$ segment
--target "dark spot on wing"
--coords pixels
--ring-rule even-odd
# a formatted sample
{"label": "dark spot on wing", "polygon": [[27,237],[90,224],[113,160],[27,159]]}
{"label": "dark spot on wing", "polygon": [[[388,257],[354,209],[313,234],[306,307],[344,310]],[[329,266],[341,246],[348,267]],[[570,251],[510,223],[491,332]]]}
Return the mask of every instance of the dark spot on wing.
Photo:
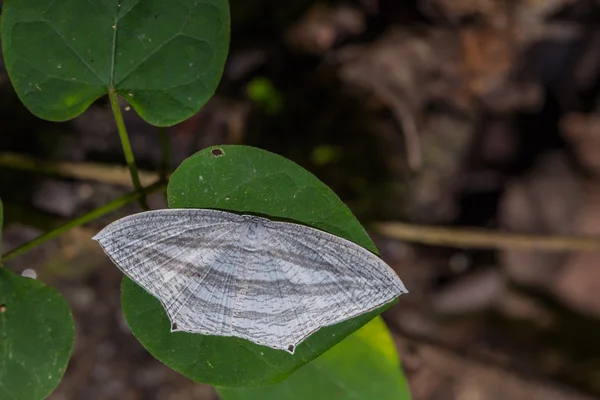
{"label": "dark spot on wing", "polygon": [[293,353],[295,348],[294,345],[289,345],[288,347],[288,351],[291,353]]}
{"label": "dark spot on wing", "polygon": [[176,323],[173,323],[171,329],[173,330],[171,331],[176,331],[177,329],[178,328]]}

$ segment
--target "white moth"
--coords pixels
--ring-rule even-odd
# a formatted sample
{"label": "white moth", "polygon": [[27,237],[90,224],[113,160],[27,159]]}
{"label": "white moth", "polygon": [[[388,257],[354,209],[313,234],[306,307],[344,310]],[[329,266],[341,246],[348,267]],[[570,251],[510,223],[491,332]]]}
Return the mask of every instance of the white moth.
{"label": "white moth", "polygon": [[378,257],[357,244],[314,228],[292,223],[272,221],[264,218],[206,209],[165,209],[134,214],[113,222],[93,237],[121,271],[162,303],[171,322],[171,330],[211,335],[239,337],[261,345],[294,353],[296,346],[321,327],[332,325],[375,309],[389,302],[407,291],[395,272]]}

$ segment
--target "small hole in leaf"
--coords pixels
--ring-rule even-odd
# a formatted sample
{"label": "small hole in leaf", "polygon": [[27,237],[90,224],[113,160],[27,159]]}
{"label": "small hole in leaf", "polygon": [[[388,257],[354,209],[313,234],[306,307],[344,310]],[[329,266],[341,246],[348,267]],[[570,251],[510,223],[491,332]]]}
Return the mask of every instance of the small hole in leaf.
{"label": "small hole in leaf", "polygon": [[176,331],[177,329],[177,325],[178,324],[174,323],[172,325],[172,331]]}
{"label": "small hole in leaf", "polygon": [[219,148],[216,148],[211,151],[211,154],[216,157],[220,157],[224,155],[225,154],[223,150]]}
{"label": "small hole in leaf", "polygon": [[1,305],[0,306],[0,313],[2,313],[6,312],[7,307],[5,307],[7,306],[3,304]]}

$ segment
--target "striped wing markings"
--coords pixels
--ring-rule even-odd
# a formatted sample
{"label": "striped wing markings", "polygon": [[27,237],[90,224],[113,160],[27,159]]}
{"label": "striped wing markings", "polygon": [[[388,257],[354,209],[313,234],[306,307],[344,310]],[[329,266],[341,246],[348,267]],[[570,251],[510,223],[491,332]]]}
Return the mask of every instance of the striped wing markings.
{"label": "striped wing markings", "polygon": [[[215,303],[222,307],[222,312],[216,313],[222,317],[219,333],[227,336],[231,335],[231,315],[233,312],[233,300],[236,293],[235,286],[240,267],[243,272],[244,265],[240,266],[240,258],[233,256],[239,252],[239,247],[233,247],[237,250],[230,254],[222,253],[223,258],[221,265],[230,268],[227,274],[226,282],[220,289],[221,294],[220,299]],[[239,229],[241,224],[236,227]],[[233,289],[231,286],[233,281]]]}
{"label": "striped wing markings", "polygon": [[[401,293],[405,292],[406,290],[396,273],[380,258],[363,247],[346,239],[336,236],[324,231],[303,225],[277,222],[271,221],[269,225],[283,225],[276,229],[294,241],[310,249],[319,249],[318,254],[327,254],[337,259],[338,263],[331,264],[343,265],[347,269],[341,272],[342,276],[351,273],[358,277],[364,278],[364,282],[370,285],[372,280],[367,278],[378,278],[381,282],[385,281],[398,288]],[[356,255],[351,255],[350,261],[363,264],[353,268],[348,264],[348,260],[343,260],[339,258],[342,253],[338,250],[341,247],[347,250],[355,251]],[[368,277],[364,274],[358,273],[362,271],[368,271],[375,276]],[[300,235],[298,231],[303,231],[305,234]],[[365,264],[372,268],[364,268]],[[332,245],[336,246],[336,249],[332,249]],[[314,242],[319,239],[323,241]],[[293,228],[289,226],[293,224]]]}
{"label": "striped wing markings", "polygon": [[[297,291],[293,281],[299,274],[301,275],[303,270],[301,266],[293,264],[285,263],[297,268],[294,272],[292,268],[286,270],[283,268],[279,268],[280,275],[283,279],[279,282],[286,283],[288,293],[292,292],[297,295],[297,300],[299,300],[302,310],[311,310],[310,301],[315,303],[312,309],[323,309],[320,296],[309,297],[303,296]],[[293,312],[299,329],[288,343],[282,343],[284,349],[289,351],[288,346],[293,346],[292,353],[301,341],[311,333],[305,335],[306,330],[314,331],[320,327],[313,329],[310,323],[309,315],[305,312],[298,313],[298,308],[292,301],[292,296],[281,295],[282,301],[287,302],[287,308]],[[272,235],[282,248],[289,251],[288,245],[280,240],[276,235]],[[278,260],[281,266],[283,260]],[[280,294],[283,292],[280,289]]]}
{"label": "striped wing markings", "polygon": [[[125,244],[129,246],[135,245],[138,242],[143,241],[161,231],[163,231],[167,228],[181,229],[181,216],[191,219],[200,216],[206,220],[207,217],[213,217],[214,222],[202,225],[201,228],[208,228],[219,225],[240,221],[240,216],[215,210],[179,209],[164,209],[151,211],[130,215],[113,222],[106,227],[92,239],[98,240],[110,235],[123,238],[129,241],[131,235],[136,236],[144,222],[148,222],[157,228],[149,233],[142,231],[145,235],[137,239]],[[198,226],[193,226],[189,229],[198,229]],[[173,238],[171,236],[164,239]],[[125,231],[125,233],[120,232]]]}
{"label": "striped wing markings", "polygon": [[[301,246],[321,259],[326,264],[332,267],[336,274],[328,270],[332,279],[357,307],[358,313],[352,315],[345,319],[358,315],[376,308],[407,291],[393,270],[384,263],[380,258],[358,245],[354,243],[322,231],[301,225],[283,223],[271,221],[270,225],[280,225],[275,227],[279,234],[285,236],[287,241]],[[355,301],[354,296],[349,295],[337,278],[348,276],[365,285],[369,292],[373,294],[380,293],[379,303],[366,309]],[[342,257],[343,252],[350,254],[349,258]],[[387,290],[387,294],[381,290]],[[342,309],[348,307],[343,305]],[[303,230],[305,234],[300,234]]]}
{"label": "striped wing markings", "polygon": [[[275,326],[271,322],[272,318],[268,315],[269,308],[276,310],[279,304],[272,301],[272,290],[280,290],[273,279],[269,279],[274,260],[264,258],[264,254],[260,251],[249,252],[240,247],[236,253],[239,271],[237,278],[238,285],[234,286],[235,300],[230,315],[230,333],[235,336],[250,340],[256,343],[272,347],[277,345],[274,339],[281,335],[271,332]],[[272,281],[276,285],[269,290],[265,290],[265,285]],[[269,243],[269,239],[262,236],[262,244]],[[278,300],[280,296],[276,296]]]}
{"label": "striped wing markings", "polygon": [[[221,271],[221,267],[226,267],[232,265],[221,260],[225,255],[221,249],[215,247],[212,251],[207,253],[195,252],[195,257],[193,263],[183,263],[178,272],[182,276],[188,278],[186,284],[167,293],[180,292],[171,303],[166,304],[161,293],[157,296],[163,304],[172,322],[178,325],[176,330],[184,330],[190,332],[208,334],[223,334],[225,321],[221,321],[221,328],[206,329],[204,323],[207,317],[217,317],[224,314],[200,308],[196,310],[196,306],[200,300],[208,302],[209,298],[205,298],[200,294],[222,292],[221,300],[213,303],[225,308],[226,304],[223,302],[228,292],[228,284],[220,288],[212,283],[213,273]],[[222,227],[223,232],[202,245],[208,248],[211,244],[235,231],[238,224],[228,222],[226,226]],[[187,317],[199,314],[203,317],[200,323],[193,322],[184,316],[178,318],[182,309],[187,309]],[[182,272],[191,266],[204,273],[195,272],[190,275]],[[177,304],[180,296],[188,292],[184,300],[180,302],[179,306],[175,311],[172,307]],[[189,286],[196,281],[196,285],[193,290],[188,290]],[[228,278],[229,280],[234,273],[229,273]],[[217,318],[212,318],[210,322],[215,322]],[[190,298],[194,299],[190,305]],[[207,285],[201,286],[204,282]],[[198,237],[199,242],[202,237]],[[205,268],[196,268],[201,266]]]}
{"label": "striped wing markings", "polygon": [[[108,226],[95,237],[115,264],[128,276],[161,301],[172,323],[182,324],[176,330],[225,336],[236,336],[293,353],[294,349],[287,349],[291,343],[294,347],[320,328],[346,320],[381,306],[406,291],[401,281],[381,259],[359,245],[317,229],[298,224],[270,221],[265,223],[265,235],[262,239],[263,250],[250,258],[240,245],[241,231],[235,231],[249,221],[240,215],[209,209],[173,209],[146,212],[126,217]],[[358,296],[354,295],[360,286],[366,288]],[[255,296],[254,300],[247,296],[248,288]],[[272,280],[276,295],[268,286]],[[209,245],[220,240],[213,249]],[[234,269],[222,272],[223,267]],[[147,269],[142,276],[138,273]]]}
{"label": "striped wing markings", "polygon": [[[183,231],[180,230],[176,233],[166,237],[161,237],[164,232],[160,232],[156,236],[158,240],[154,241],[149,241],[140,248],[129,246],[124,247],[135,249],[127,257],[121,258],[116,258],[117,264],[125,274],[164,303],[164,299],[160,290],[165,287],[160,284],[156,284],[154,280],[146,281],[150,275],[160,273],[160,267],[176,259],[179,268],[163,283],[167,283],[179,275],[189,265],[181,262],[181,256],[189,253],[189,249],[184,247],[180,248],[178,253],[172,254],[155,249],[159,244],[194,230],[196,228],[187,228]],[[153,266],[146,270],[144,274],[140,275],[134,272],[144,270],[144,264]],[[221,235],[216,237],[215,240],[225,236],[230,228],[222,227],[225,232]],[[164,276],[158,275],[159,281],[163,280]],[[130,267],[126,269],[124,265],[129,265]],[[217,225],[226,225],[224,223]],[[147,239],[151,239],[150,235]]]}
{"label": "striped wing markings", "polygon": [[[202,283],[208,280],[210,276],[213,271],[218,270],[218,268],[212,266],[213,264],[204,262],[205,269],[206,273],[199,279],[196,285],[193,290],[189,291],[188,296],[184,300],[176,311],[172,313],[170,311],[170,307],[166,307],[171,320],[172,321],[176,321],[177,316],[182,308],[184,307],[188,308],[191,314],[196,313],[195,306],[200,296],[196,295],[195,298],[196,302],[192,305],[188,304],[189,299],[196,294],[196,292]],[[231,229],[227,230],[221,235],[213,239],[209,244],[217,240],[226,235],[236,228],[235,226],[230,226]],[[195,279],[189,279],[188,283],[181,291],[182,294],[187,290],[190,284]],[[218,252],[213,252],[216,257],[212,261],[218,258]],[[205,316],[208,313],[200,313]],[[207,290],[207,288],[204,288],[200,290]],[[222,266],[227,264],[221,263]],[[202,324],[198,325],[202,327]]]}
{"label": "striped wing markings", "polygon": [[[212,224],[204,224],[194,223],[190,226],[182,226],[182,221],[179,217],[197,216],[197,211],[206,211],[201,214],[225,214],[211,210],[169,210],[166,214],[163,209],[159,212],[149,212],[132,215],[116,222],[105,228],[96,238],[113,261],[124,273],[150,293],[159,299],[169,315],[173,306],[177,302],[178,296],[168,302],[174,291],[169,292],[167,283],[181,276],[185,269],[189,267],[189,263],[181,262],[174,262],[178,266],[166,281],[164,275],[159,275],[152,280],[146,280],[150,275],[160,273],[162,267],[174,260],[181,261],[182,255],[190,253],[188,248],[182,247],[178,253],[170,253],[172,247],[165,252],[156,249],[159,244],[174,238],[181,237],[185,234],[196,233],[191,239],[202,240],[202,235],[197,234],[205,230],[221,226],[212,232],[224,231],[210,242],[220,239],[232,231],[238,225],[230,221],[223,221]],[[138,232],[147,232],[151,231],[137,240],[130,241],[131,234]],[[134,272],[145,269],[143,265],[153,265],[142,275]],[[186,286],[178,292],[180,296],[194,279],[189,279]],[[164,228],[164,222],[174,222],[176,226]],[[212,269],[208,268],[201,281],[205,280],[208,274]],[[130,249],[126,257],[121,257],[125,249]],[[156,225],[162,228],[149,230]],[[202,244],[208,246],[211,242]],[[187,299],[181,304],[185,305]],[[120,247],[114,246],[121,243]]]}
{"label": "striped wing markings", "polygon": [[[334,324],[348,318],[343,314],[332,312],[346,309],[347,305],[343,303],[343,297],[329,291],[328,285],[322,285],[327,292],[324,298],[328,298],[335,302],[335,309],[331,310],[333,305],[329,303],[325,303],[325,307],[318,307],[308,305],[307,310],[309,310],[309,319],[312,323],[306,325],[306,329],[301,332],[298,332],[297,343],[301,342],[313,333],[322,327]],[[331,269],[325,268],[321,270],[328,275],[330,282],[334,282],[336,286],[340,289],[340,293],[344,293],[347,299],[351,301],[357,310],[364,308],[354,300],[354,296],[347,291],[340,282],[338,278],[345,276],[335,267],[337,266],[321,254],[322,249],[317,250],[313,247],[308,245],[300,240],[298,233],[288,235],[286,231],[280,230],[279,234],[283,234],[292,242],[296,243],[315,256],[312,260],[320,259],[324,264],[334,268],[337,275],[332,273]],[[322,303],[323,293],[318,293],[320,294],[306,299]],[[298,267],[307,270],[302,265]],[[308,277],[309,275],[303,275]]]}

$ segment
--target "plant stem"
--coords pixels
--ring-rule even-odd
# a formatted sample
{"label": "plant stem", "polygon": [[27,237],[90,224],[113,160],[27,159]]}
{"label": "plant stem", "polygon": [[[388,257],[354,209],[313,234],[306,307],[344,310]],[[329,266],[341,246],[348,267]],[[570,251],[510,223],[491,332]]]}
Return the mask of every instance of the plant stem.
{"label": "plant stem", "polygon": [[118,102],[118,98],[116,92],[111,88],[108,93],[113,112],[117,126],[123,149],[125,157],[130,173],[133,184],[139,194],[139,199],[140,206],[144,211],[149,210],[149,207],[146,200],[146,196],[141,185],[132,149],[129,140],[127,132],[122,115]]}
{"label": "plant stem", "polygon": [[600,237],[586,236],[552,236],[532,235],[497,232],[480,229],[464,229],[418,226],[398,222],[388,222],[374,224],[374,231],[385,236],[409,242],[431,245],[464,248],[487,248],[529,251],[533,250],[540,251],[600,251]]}
{"label": "plant stem", "polygon": [[[1,259],[5,262],[10,260],[30,250],[39,245],[64,233],[71,229],[82,225],[104,215],[142,197],[138,190],[120,197],[92,211],[77,218],[30,241],[19,246],[5,254]],[[163,180],[150,185],[146,189],[142,188],[144,195],[159,191],[165,188],[166,184]]]}

